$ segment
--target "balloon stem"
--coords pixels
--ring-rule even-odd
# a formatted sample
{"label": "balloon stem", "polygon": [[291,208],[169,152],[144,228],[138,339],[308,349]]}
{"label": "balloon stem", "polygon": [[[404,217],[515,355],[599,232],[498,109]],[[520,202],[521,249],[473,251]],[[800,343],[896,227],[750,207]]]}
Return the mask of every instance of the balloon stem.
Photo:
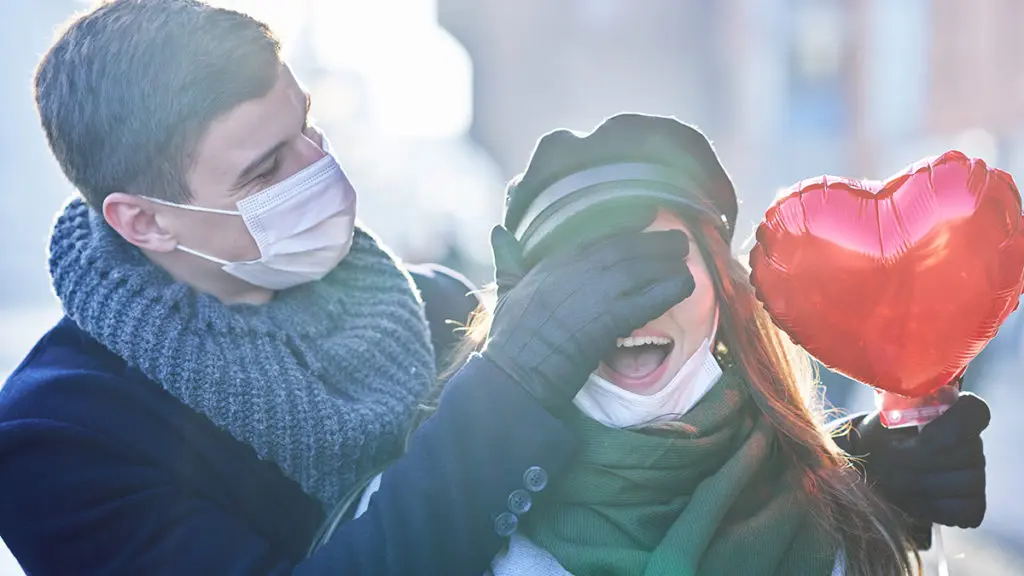
{"label": "balloon stem", "polygon": [[936,524],[932,528],[932,544],[933,552],[937,562],[937,568],[938,576],[949,576],[949,568],[942,537],[942,530],[940,525]]}
{"label": "balloon stem", "polygon": [[[949,576],[949,568],[947,559],[944,548],[941,525],[937,524],[932,524],[932,530],[931,547],[929,551],[931,556],[935,559],[936,564],[937,576]],[[918,425],[919,432],[924,428],[925,424]],[[958,389],[960,383],[957,383]]]}

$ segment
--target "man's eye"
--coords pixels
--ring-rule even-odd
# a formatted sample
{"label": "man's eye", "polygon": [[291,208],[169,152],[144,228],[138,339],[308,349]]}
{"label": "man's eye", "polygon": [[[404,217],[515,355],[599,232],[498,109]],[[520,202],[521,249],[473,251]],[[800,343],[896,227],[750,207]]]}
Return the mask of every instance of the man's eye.
{"label": "man's eye", "polygon": [[268,180],[272,179],[277,170],[278,166],[278,163],[275,159],[274,163],[261,173],[254,178],[254,183],[264,183]]}

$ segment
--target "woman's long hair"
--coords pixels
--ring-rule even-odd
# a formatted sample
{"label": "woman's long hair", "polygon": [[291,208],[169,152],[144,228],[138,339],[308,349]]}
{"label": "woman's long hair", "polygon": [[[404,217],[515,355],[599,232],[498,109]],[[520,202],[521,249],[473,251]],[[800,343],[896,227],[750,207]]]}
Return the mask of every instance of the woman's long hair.
{"label": "woman's long hair", "polygon": [[[825,425],[823,401],[810,357],[777,328],[754,294],[747,268],[731,255],[729,248],[708,218],[684,214],[684,219],[708,267],[719,303],[718,347],[726,350],[746,383],[757,406],[778,433],[781,448],[800,485],[807,504],[819,526],[845,554],[845,575],[851,576],[904,575],[920,569],[920,557],[906,535],[902,517],[873,493],[857,472],[850,457],[839,449]],[[469,353],[484,347],[491,320],[489,304],[484,304],[471,318],[460,353],[453,354],[458,361],[452,368],[453,372]]]}

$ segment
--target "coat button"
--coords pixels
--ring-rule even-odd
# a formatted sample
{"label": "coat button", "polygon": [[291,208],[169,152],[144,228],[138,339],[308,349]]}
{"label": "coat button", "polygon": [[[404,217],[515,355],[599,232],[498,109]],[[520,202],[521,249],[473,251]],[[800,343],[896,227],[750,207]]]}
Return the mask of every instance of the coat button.
{"label": "coat button", "polygon": [[508,504],[509,510],[516,515],[522,515],[528,512],[532,506],[532,500],[530,494],[524,490],[515,490],[509,495]]}
{"label": "coat button", "polygon": [[547,472],[542,468],[538,466],[533,466],[526,470],[524,477],[524,483],[527,489],[533,492],[540,492],[547,486],[548,480]]}
{"label": "coat button", "polygon": [[497,534],[502,537],[509,537],[515,532],[518,526],[518,517],[509,512],[503,512],[497,516],[494,522],[494,529]]}

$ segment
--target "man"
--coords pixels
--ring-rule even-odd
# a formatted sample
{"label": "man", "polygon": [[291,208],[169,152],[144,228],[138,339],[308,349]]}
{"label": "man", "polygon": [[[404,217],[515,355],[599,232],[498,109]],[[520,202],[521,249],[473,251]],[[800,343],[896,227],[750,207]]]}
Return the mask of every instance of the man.
{"label": "man", "polygon": [[[54,157],[84,198],[70,202],[54,225],[50,254],[51,280],[67,315],[40,341],[0,392],[0,482],[7,494],[0,502],[0,536],[29,573],[183,574],[481,574],[529,508],[530,494],[543,490],[573,452],[577,440],[555,414],[569,405],[604,349],[688,295],[693,283],[682,261],[686,237],[628,232],[623,239],[586,248],[561,269],[538,266],[503,296],[518,313],[497,322],[484,354],[474,357],[448,382],[436,413],[406,440],[408,428],[437,371],[430,339],[448,347],[451,335],[430,329],[409,275],[371,235],[354,225],[355,191],[307,118],[309,99],[279,56],[278,44],[266,26],[242,14],[190,0],[113,0],[73,21],[43,59],[36,76],[36,100]],[[390,470],[368,510],[336,528],[309,554],[325,517],[342,517],[370,479],[387,466]],[[465,291],[435,270],[417,277],[424,295]],[[439,302],[426,301],[426,317],[438,318]]]}

